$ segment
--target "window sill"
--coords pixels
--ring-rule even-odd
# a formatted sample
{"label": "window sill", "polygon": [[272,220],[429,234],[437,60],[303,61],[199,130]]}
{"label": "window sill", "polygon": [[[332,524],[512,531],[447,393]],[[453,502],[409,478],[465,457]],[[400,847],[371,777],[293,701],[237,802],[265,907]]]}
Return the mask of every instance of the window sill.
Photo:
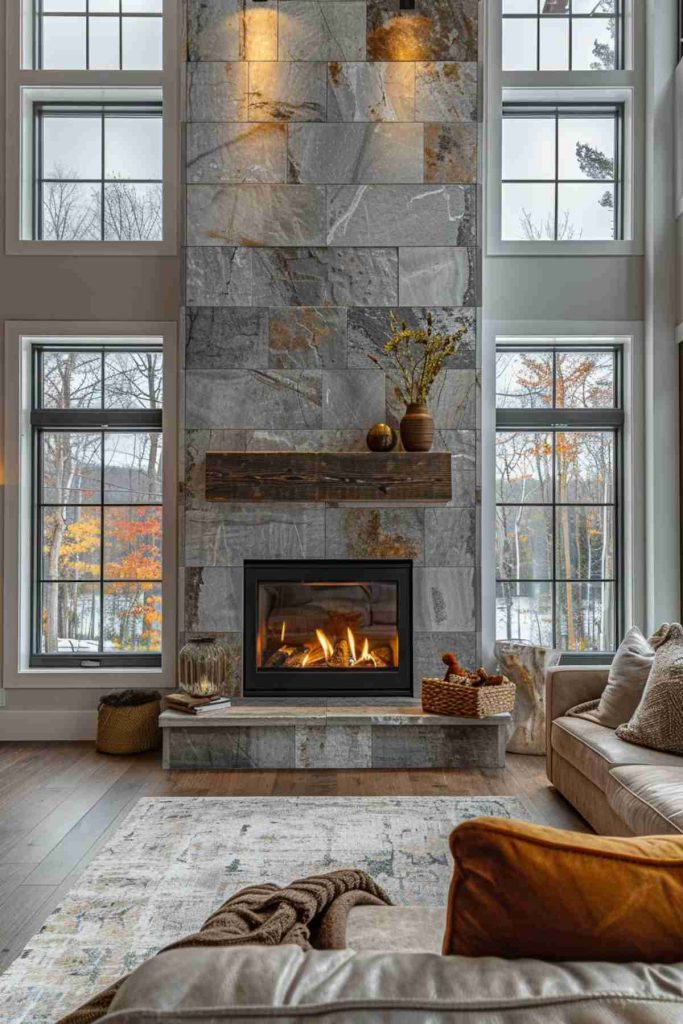
{"label": "window sill", "polygon": [[21,669],[12,674],[6,673],[3,683],[4,689],[92,689],[101,688],[108,689],[118,686],[132,689],[149,687],[174,688],[176,684],[174,665],[170,670],[163,667],[145,669],[140,667],[127,669],[116,668],[95,670],[74,668],[30,669]]}
{"label": "window sill", "polygon": [[583,241],[579,240],[555,241],[506,241],[495,239],[488,241],[486,257],[507,256],[605,256],[609,257],[622,256],[643,256],[643,245],[634,240],[602,241]]}
{"label": "window sill", "polygon": [[166,255],[171,256],[177,255],[178,249],[175,241],[171,239],[152,242],[139,241],[141,242],[63,241],[53,241],[14,239],[8,239],[6,243],[6,251],[8,255],[71,256],[125,256],[150,257]]}

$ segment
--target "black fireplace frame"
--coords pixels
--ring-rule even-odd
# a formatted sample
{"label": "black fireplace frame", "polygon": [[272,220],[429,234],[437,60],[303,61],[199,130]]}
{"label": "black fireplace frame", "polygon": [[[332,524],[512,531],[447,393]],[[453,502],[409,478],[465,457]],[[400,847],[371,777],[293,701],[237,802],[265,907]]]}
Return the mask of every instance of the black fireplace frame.
{"label": "black fireplace frame", "polygon": [[[413,636],[412,560],[244,560],[243,642],[244,697],[396,697],[411,698],[413,694],[412,642]],[[394,669],[327,669],[319,671],[312,669],[297,670],[259,669],[256,663],[256,633],[258,626],[257,586],[259,582],[397,582],[399,665]]]}

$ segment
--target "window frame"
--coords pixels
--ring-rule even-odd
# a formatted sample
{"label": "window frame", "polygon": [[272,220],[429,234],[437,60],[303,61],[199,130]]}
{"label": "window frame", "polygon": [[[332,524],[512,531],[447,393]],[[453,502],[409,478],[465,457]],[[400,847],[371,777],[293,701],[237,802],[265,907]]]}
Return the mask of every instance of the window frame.
{"label": "window frame", "polygon": [[[163,344],[137,345],[69,345],[68,341],[61,344],[33,342],[30,353],[31,393],[31,438],[30,443],[31,463],[31,556],[30,619],[31,639],[29,653],[29,668],[83,667],[83,662],[98,662],[100,667],[161,666],[161,653],[142,653],[114,654],[107,652],[72,654],[41,653],[38,649],[41,632],[41,587],[46,581],[41,577],[42,551],[41,519],[44,509],[52,504],[41,501],[42,483],[42,459],[41,438],[44,431],[76,431],[85,429],[104,434],[107,430],[131,432],[158,432],[163,440],[163,398],[161,409],[110,409],[105,407],[66,409],[43,408],[41,400],[43,354],[50,351],[78,351],[101,354],[103,383],[106,354],[117,351],[158,352],[163,356]],[[104,480],[102,476],[100,502],[84,504],[79,507],[100,510],[100,538],[102,543],[105,508],[139,507],[148,503],[104,502]],[[98,583],[100,603],[100,638],[102,642],[104,623],[104,593],[106,582],[104,576],[104,545],[100,544],[100,578],[85,582]],[[104,472],[104,444],[102,444],[101,457]],[[162,508],[161,500],[150,507]],[[163,566],[162,575],[158,582],[163,588]]]}
{"label": "window frame", "polygon": [[[554,229],[557,237],[559,212],[559,188],[565,184],[603,184],[613,186],[615,202],[614,220],[617,228],[614,239],[588,241],[622,241],[624,232],[624,147],[623,143],[624,117],[623,103],[589,102],[559,103],[548,101],[536,103],[527,100],[519,103],[503,102],[502,119],[527,118],[531,120],[553,117],[555,154],[553,179],[508,179],[501,176],[501,187],[506,184],[552,184],[554,191]],[[614,177],[610,179],[568,179],[559,177],[559,125],[564,116],[569,118],[574,112],[585,119],[602,117],[597,111],[611,111],[614,121]],[[563,241],[555,237],[551,242]],[[525,244],[524,240],[510,240],[504,241],[521,241]],[[502,216],[502,200],[501,196],[501,220]]]}
{"label": "window frame", "polygon": [[[68,183],[97,185],[100,190],[100,238],[93,241],[108,242],[117,240],[104,239],[106,210],[105,198],[107,182],[112,180],[105,177],[106,157],[106,119],[119,116],[128,118],[139,117],[161,118],[163,126],[163,109],[161,103],[139,101],[126,103],[68,100],[37,101],[32,104],[33,129],[32,186],[32,232],[34,241],[50,241],[43,238],[43,195],[44,185],[52,180],[45,177],[43,163],[43,128],[46,117],[91,117],[95,114],[99,115],[101,140],[101,176],[97,179],[66,179]],[[164,184],[163,177],[156,179],[121,179],[129,184],[160,184],[162,188],[162,239],[164,230],[163,217],[163,194]],[[85,239],[73,241],[89,241]],[[133,245],[135,240],[130,240]]]}
{"label": "window frame", "polygon": [[[176,682],[178,463],[177,438],[178,395],[177,324],[168,322],[8,322],[5,326],[5,357],[4,362],[6,411],[3,442],[5,458],[3,578],[4,594],[3,668],[5,688],[108,688],[116,683],[134,688],[154,686],[173,687]],[[34,588],[35,531],[33,496],[32,352],[40,344],[74,344],[91,351],[94,343],[106,345],[109,339],[145,350],[160,343],[163,353],[163,437],[162,540],[162,640],[160,662],[158,654],[123,656],[128,661],[119,664],[117,655],[56,655],[58,665],[31,664],[33,626],[31,592]],[[110,425],[121,419],[121,410],[107,411]],[[159,415],[155,410],[136,410],[141,419]],[[101,415],[101,410],[82,410],[84,420]],[[84,662],[100,661],[100,667],[79,665]],[[75,658],[77,664],[67,664],[62,660]],[[38,421],[46,421],[41,412]]]}
{"label": "window frame", "polygon": [[[564,583],[586,584],[608,582],[614,586],[613,630],[615,641],[613,650],[567,651],[569,657],[603,658],[613,653],[624,626],[624,601],[623,590],[624,568],[623,500],[624,496],[624,428],[625,424],[624,395],[623,347],[620,342],[573,345],[570,340],[556,338],[546,345],[539,342],[525,345],[522,338],[512,342],[499,342],[495,349],[495,356],[503,352],[538,353],[553,353],[553,394],[555,389],[555,362],[558,352],[612,352],[614,356],[614,406],[594,409],[575,409],[558,407],[533,409],[495,408],[495,432],[497,440],[500,433],[532,433],[545,432],[554,436],[566,432],[609,432],[614,434],[614,496],[607,506],[613,509],[614,525],[613,573],[610,579],[567,579],[558,575],[556,562],[557,508],[598,507],[598,502],[579,502],[557,503],[555,493],[555,457],[553,448],[552,467],[552,499],[551,503],[529,502],[529,507],[549,507],[552,512],[552,569],[548,580],[507,579],[495,574],[496,596],[499,583],[549,583],[552,602],[552,647],[558,649],[558,620],[557,587]],[[519,503],[499,501],[496,496],[495,508],[510,506],[516,507]]]}
{"label": "window frame", "polygon": [[568,68],[563,70],[569,72],[577,70],[586,71],[590,69],[576,69],[572,68],[573,42],[573,34],[572,30],[573,22],[587,20],[591,21],[616,19],[618,24],[618,30],[616,34],[616,43],[615,66],[614,71],[623,70],[625,59],[625,25],[624,6],[625,0],[616,0],[616,10],[614,14],[607,13],[596,15],[585,13],[574,13],[572,7],[573,0],[569,0],[569,13],[545,14],[540,10],[542,0],[537,0],[537,13],[502,13],[502,21],[523,20],[536,20],[536,69],[527,69],[532,72],[546,70],[539,67],[541,51],[541,25],[544,21],[563,20],[568,21]]}
{"label": "window frame", "polygon": [[[6,77],[5,196],[5,248],[8,255],[93,256],[131,255],[136,256],[178,255],[182,211],[177,200],[180,189],[180,87],[181,83],[180,34],[180,0],[163,0],[163,69],[156,71],[35,70],[24,65],[31,62],[26,56],[26,7],[22,0],[6,0],[7,57]],[[31,154],[32,148],[32,104],[54,99],[119,103],[139,100],[162,103],[163,237],[160,241],[43,240],[31,238],[30,208],[33,202]]]}
{"label": "window frame", "polygon": [[31,39],[26,41],[24,52],[31,48],[33,70],[50,70],[43,67],[43,50],[44,18],[79,19],[85,21],[85,51],[86,63],[85,68],[79,70],[90,71],[90,49],[89,40],[90,18],[103,18],[116,19],[118,23],[119,68],[110,70],[123,70],[123,26],[126,18],[155,18],[161,22],[163,41],[163,10],[158,12],[123,12],[122,0],[118,0],[118,11],[113,13],[90,11],[90,0],[84,0],[85,6],[84,11],[69,11],[45,12],[42,8],[44,0],[33,0],[31,13],[26,15],[25,21],[30,23]]}

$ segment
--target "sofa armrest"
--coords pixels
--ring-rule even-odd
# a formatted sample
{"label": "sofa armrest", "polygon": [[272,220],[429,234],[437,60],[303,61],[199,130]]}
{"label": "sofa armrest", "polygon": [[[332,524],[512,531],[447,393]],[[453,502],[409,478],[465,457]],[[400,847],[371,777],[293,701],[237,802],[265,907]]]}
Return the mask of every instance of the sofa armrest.
{"label": "sofa armrest", "polygon": [[609,666],[597,667],[557,666],[547,670],[546,675],[545,700],[546,706],[546,760],[548,777],[552,779],[551,768],[552,749],[551,740],[551,732],[553,720],[564,715],[571,708],[581,703],[599,698],[604,690],[609,674]]}

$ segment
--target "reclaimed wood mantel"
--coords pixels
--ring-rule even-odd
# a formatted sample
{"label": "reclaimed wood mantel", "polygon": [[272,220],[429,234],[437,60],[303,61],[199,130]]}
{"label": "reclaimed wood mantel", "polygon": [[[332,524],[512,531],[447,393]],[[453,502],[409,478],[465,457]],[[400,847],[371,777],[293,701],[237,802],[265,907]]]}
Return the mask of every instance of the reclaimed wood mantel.
{"label": "reclaimed wood mantel", "polygon": [[206,500],[245,502],[333,502],[356,501],[445,503],[451,499],[451,455],[447,452],[409,453],[402,452],[366,453],[351,452],[333,453],[298,452],[206,452]]}

